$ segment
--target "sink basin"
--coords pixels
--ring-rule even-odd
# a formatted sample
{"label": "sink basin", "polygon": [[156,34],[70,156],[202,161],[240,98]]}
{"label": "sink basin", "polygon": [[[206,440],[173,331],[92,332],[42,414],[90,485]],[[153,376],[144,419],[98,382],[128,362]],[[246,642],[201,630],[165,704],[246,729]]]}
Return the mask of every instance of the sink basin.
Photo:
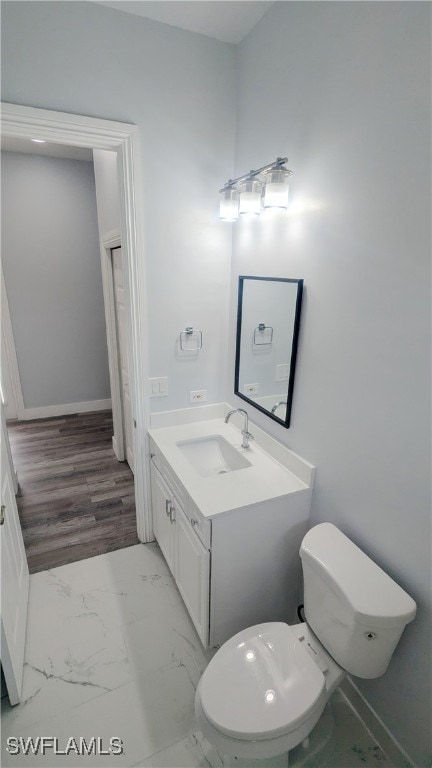
{"label": "sink basin", "polygon": [[224,438],[219,435],[212,435],[210,436],[177,442],[177,445],[183,454],[202,477],[209,477],[223,474],[249,467],[252,464]]}

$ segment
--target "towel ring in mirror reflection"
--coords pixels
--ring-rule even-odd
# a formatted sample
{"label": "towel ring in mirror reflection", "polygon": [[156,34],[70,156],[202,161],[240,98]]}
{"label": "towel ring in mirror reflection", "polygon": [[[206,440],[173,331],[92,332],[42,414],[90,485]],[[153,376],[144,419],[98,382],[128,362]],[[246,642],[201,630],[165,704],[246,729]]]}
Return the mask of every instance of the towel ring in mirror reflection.
{"label": "towel ring in mirror reflection", "polygon": [[[259,325],[254,329],[254,333],[253,342],[255,346],[271,345],[273,341],[273,327],[264,325],[266,323],[259,323]],[[270,331],[269,337],[267,341],[258,341],[257,338],[259,338],[256,334],[262,334],[266,331]]]}

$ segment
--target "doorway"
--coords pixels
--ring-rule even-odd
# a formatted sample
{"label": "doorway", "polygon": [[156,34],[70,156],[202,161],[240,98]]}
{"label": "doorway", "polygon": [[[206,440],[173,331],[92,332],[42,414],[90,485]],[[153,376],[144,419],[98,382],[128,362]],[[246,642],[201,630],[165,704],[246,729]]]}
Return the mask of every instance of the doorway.
{"label": "doorway", "polygon": [[2,108],[2,134],[6,136],[26,138],[38,137],[54,143],[98,149],[108,149],[117,152],[120,172],[119,176],[123,235],[122,250],[127,253],[128,265],[127,286],[130,303],[131,329],[131,352],[129,359],[132,363],[127,373],[128,397],[130,407],[129,436],[129,457],[135,468],[136,529],[139,540],[143,542],[153,540],[149,499],[149,484],[147,480],[146,443],[147,416],[145,398],[136,394],[146,392],[145,384],[148,378],[147,363],[143,350],[147,349],[144,329],[146,312],[145,279],[143,257],[143,234],[135,211],[141,200],[141,170],[138,157],[138,143],[137,128],[132,125],[12,105],[4,104]]}
{"label": "doorway", "polygon": [[[125,461],[133,466],[132,415],[129,385],[129,307],[126,285],[127,266],[123,269],[121,248],[115,250],[114,292],[121,379],[123,383],[122,413],[128,420],[123,432],[129,444],[117,462],[112,449],[112,417],[100,253],[100,221],[106,221],[106,192],[112,189],[118,194],[117,153],[98,151],[99,172],[102,156],[108,156],[114,171],[112,178],[105,178],[102,191],[92,150],[46,142],[42,145],[25,139],[2,139],[2,242],[3,246],[2,375],[6,397],[5,409],[14,464],[20,483],[17,501],[30,573],[48,569],[138,543],[135,515],[133,475]],[[22,407],[13,409],[12,370],[8,360],[17,359],[14,374],[17,389],[23,391]],[[120,204],[112,214],[120,229]]]}

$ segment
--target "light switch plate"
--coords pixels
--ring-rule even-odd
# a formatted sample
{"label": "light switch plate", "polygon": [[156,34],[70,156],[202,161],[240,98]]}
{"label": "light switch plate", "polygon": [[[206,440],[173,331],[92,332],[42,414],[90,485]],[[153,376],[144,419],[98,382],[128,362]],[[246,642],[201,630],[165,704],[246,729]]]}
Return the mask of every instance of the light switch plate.
{"label": "light switch plate", "polygon": [[288,381],[289,377],[289,373],[290,365],[289,363],[285,364],[280,364],[276,366],[276,374],[275,381]]}
{"label": "light switch plate", "polygon": [[163,397],[168,396],[168,377],[158,377],[154,378],[148,378],[149,388],[149,397],[153,398],[156,397]]}

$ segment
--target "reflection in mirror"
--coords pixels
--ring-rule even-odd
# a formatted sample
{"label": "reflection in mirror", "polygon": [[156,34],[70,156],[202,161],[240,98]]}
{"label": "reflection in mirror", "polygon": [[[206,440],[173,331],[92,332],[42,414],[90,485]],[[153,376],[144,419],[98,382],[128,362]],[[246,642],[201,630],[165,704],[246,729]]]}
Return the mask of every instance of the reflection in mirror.
{"label": "reflection in mirror", "polygon": [[293,390],[303,284],[303,280],[294,279],[239,276],[237,336],[235,378],[235,394],[279,422],[289,428]]}

